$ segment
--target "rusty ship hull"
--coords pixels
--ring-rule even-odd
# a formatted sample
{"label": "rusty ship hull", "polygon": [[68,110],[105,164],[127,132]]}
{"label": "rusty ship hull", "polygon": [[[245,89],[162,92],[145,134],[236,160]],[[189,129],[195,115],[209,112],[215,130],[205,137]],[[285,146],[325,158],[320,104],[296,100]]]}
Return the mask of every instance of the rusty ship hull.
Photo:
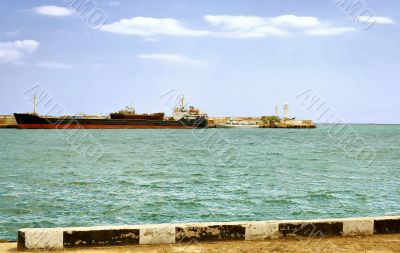
{"label": "rusty ship hull", "polygon": [[149,120],[127,119],[113,119],[101,118],[91,119],[68,117],[44,117],[34,114],[29,114],[15,113],[14,116],[17,122],[18,128],[25,129],[80,129],[78,128],[87,129],[175,129],[208,128],[208,121],[205,117],[194,119],[166,120]]}
{"label": "rusty ship hull", "polygon": [[145,114],[139,114],[127,115],[120,113],[111,113],[110,116],[111,119],[125,119],[144,120],[163,120],[165,115],[164,114],[164,113]]}

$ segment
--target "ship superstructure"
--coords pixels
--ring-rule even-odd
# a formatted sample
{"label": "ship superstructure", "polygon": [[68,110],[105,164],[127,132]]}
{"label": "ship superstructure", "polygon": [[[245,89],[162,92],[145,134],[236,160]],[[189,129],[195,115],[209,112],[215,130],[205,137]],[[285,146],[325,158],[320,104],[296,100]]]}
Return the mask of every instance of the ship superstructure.
{"label": "ship superstructure", "polygon": [[184,101],[184,96],[182,96],[181,101],[181,105],[177,107],[174,108],[173,115],[173,119],[177,120],[184,119],[190,119],[192,120],[198,118],[203,118],[208,119],[208,115],[202,112],[198,109],[190,105],[188,109],[185,108]]}
{"label": "ship superstructure", "polygon": [[135,108],[127,106],[125,108],[120,110],[119,112],[111,113],[110,116],[111,119],[125,119],[150,120],[163,120],[165,115],[164,113],[160,112],[161,113],[145,114],[136,114]]}

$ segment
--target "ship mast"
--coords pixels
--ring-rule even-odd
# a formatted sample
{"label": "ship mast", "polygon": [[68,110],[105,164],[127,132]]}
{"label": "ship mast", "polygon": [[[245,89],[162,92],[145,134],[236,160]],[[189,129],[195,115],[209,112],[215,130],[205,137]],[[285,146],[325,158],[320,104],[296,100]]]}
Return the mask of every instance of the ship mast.
{"label": "ship mast", "polygon": [[34,108],[33,113],[34,114],[36,115],[36,96],[34,96],[33,101]]}
{"label": "ship mast", "polygon": [[183,112],[184,108],[184,95],[182,95],[181,102],[181,109]]}

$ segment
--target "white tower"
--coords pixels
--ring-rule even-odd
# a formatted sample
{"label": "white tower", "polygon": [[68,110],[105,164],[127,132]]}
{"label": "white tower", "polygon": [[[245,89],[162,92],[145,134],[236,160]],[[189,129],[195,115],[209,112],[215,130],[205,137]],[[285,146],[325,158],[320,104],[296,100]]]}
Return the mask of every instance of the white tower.
{"label": "white tower", "polygon": [[275,108],[275,116],[280,116],[278,115],[279,113],[279,108],[277,105]]}
{"label": "white tower", "polygon": [[284,118],[287,119],[289,118],[289,110],[288,103],[285,103],[284,106]]}

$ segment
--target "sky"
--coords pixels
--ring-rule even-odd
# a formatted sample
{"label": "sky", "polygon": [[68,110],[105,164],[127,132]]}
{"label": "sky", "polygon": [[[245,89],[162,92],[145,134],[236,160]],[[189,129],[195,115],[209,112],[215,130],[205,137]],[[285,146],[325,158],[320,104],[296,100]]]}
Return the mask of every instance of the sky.
{"label": "sky", "polygon": [[[30,0],[0,0],[0,114],[33,111],[32,101],[27,98],[26,91],[39,86],[64,107],[66,114],[84,113],[105,115],[132,104],[139,113],[165,112],[170,115],[176,97],[184,94],[187,103],[200,108],[210,116],[250,116],[273,115],[277,105],[281,115],[284,102],[288,103],[290,117],[318,120],[318,114],[303,105],[298,96],[309,90],[346,123],[400,123],[400,42],[400,0],[167,0],[64,0],[52,1]],[[38,113],[47,114],[46,108],[38,106]]]}

